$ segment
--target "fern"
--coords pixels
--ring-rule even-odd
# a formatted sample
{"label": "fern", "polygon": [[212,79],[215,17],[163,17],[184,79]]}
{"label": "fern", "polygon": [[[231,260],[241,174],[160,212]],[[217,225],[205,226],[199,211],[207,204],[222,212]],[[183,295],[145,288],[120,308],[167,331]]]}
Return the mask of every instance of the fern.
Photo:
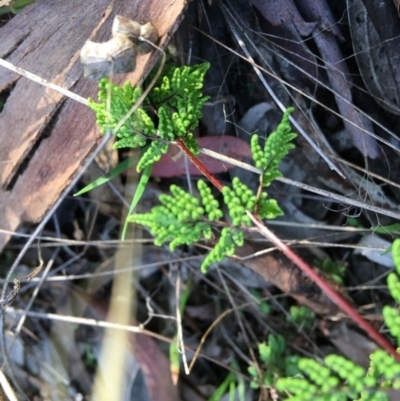
{"label": "fern", "polygon": [[[95,103],[92,99],[88,98],[88,105],[96,112],[96,123],[101,129],[101,133],[105,133],[109,130],[113,130],[129,111],[136,102],[142,93],[141,87],[134,89],[130,83],[126,82],[123,87],[119,87],[111,82],[106,78],[100,80],[99,85],[98,99],[101,103]],[[139,108],[126,121],[116,134],[117,140],[114,146],[115,148],[144,146],[146,139],[145,135],[156,135],[156,128],[152,120],[143,109]],[[108,98],[110,99],[109,105]]]}
{"label": "fern", "polygon": [[[223,215],[220,204],[212,194],[211,189],[200,179],[198,186],[202,207],[197,199],[175,186],[171,186],[172,196],[168,195],[159,196],[162,206],[156,206],[148,214],[137,214],[129,216],[129,221],[149,227],[151,232],[155,237],[155,244],[159,245],[171,240],[170,247],[172,251],[178,245],[186,244],[188,245],[203,239],[209,240],[214,238],[211,223],[221,219]],[[256,214],[261,218],[272,219],[284,214],[276,200],[272,199],[264,192],[258,197],[243,183],[236,176],[232,181],[232,187],[226,186],[222,189],[223,200],[228,210],[229,215],[232,221],[231,226],[222,228],[219,239],[211,251],[205,258],[201,266],[202,271],[206,272],[211,264],[221,261],[227,256],[233,256],[236,246],[242,246],[244,242],[243,228],[253,225],[246,211]],[[290,141],[294,139],[295,134],[291,133],[288,121],[290,110],[285,113],[281,123],[274,134],[269,137],[263,150],[256,149],[254,156],[255,161],[268,159],[268,166],[260,165],[268,176],[267,181],[273,176],[280,176],[272,169],[277,169],[282,158],[293,146]],[[165,86],[169,92],[170,88],[168,80],[164,80]],[[285,137],[281,140],[277,137],[281,135]],[[187,77],[188,72],[182,76]],[[252,143],[257,142],[252,138]],[[279,149],[274,148],[279,145]]]}
{"label": "fern", "polygon": [[311,311],[311,310],[304,306],[296,306],[294,305],[290,307],[290,314],[286,319],[287,322],[292,322],[300,326],[304,330],[310,329],[312,326],[315,319],[315,313]]}
{"label": "fern", "polygon": [[179,245],[185,244],[189,245],[203,237],[210,240],[212,236],[212,230],[210,224],[200,220],[205,211],[198,200],[174,184],[170,188],[172,195],[161,195],[159,199],[162,205],[153,207],[150,213],[140,214],[134,214],[128,217],[128,221],[147,226],[150,228],[152,234],[155,238],[154,242],[158,247],[167,241],[171,241],[169,249],[173,250]]}
{"label": "fern", "polygon": [[289,107],[285,112],[281,121],[276,130],[277,131],[272,132],[265,143],[264,149],[263,150],[259,144],[259,138],[255,134],[251,139],[251,148],[256,167],[263,171],[263,186],[268,187],[277,178],[282,176],[278,169],[281,161],[285,155],[287,155],[290,150],[294,148],[293,140],[297,135],[292,132],[289,119],[291,113],[294,109]]}
{"label": "fern", "polygon": [[[198,146],[193,136],[193,131],[197,126],[202,115],[201,110],[208,97],[203,95],[202,90],[204,77],[209,67],[208,62],[194,66],[175,67],[167,66],[147,97],[143,107],[135,110],[116,133],[117,140],[114,147],[144,147],[149,137],[154,140],[144,150],[136,168],[139,172],[157,161],[168,151],[169,143],[178,139],[182,140],[192,153],[198,154]],[[133,215],[128,217],[128,221],[148,226],[155,237],[155,244],[160,245],[167,241],[171,242],[170,246],[173,250],[179,245],[194,243],[202,239],[212,240],[215,236],[210,223],[222,218],[223,214],[219,204],[205,183],[199,180],[199,190],[203,207],[198,206],[198,214],[194,213],[192,206],[198,204],[195,198],[176,187],[171,187],[172,196],[166,195],[160,198],[162,205],[143,215]],[[246,211],[256,214],[261,218],[272,219],[284,214],[275,199],[269,198],[266,192],[256,195],[243,183],[237,178],[233,178],[232,187],[225,186],[222,191],[223,199],[232,220],[232,226],[223,228],[215,246],[201,264],[204,273],[210,265],[234,254],[236,246],[242,246],[244,242],[243,228],[253,225]],[[122,88],[115,85],[107,79],[102,79],[99,84],[98,103],[89,98],[89,105],[96,113],[97,121],[102,133],[115,129],[120,121],[126,116],[142,94],[141,89],[132,87],[130,83],[125,83]],[[264,186],[269,186],[273,179],[281,175],[278,169],[281,160],[294,146],[291,142],[297,134],[292,133],[289,121],[289,115],[292,109],[288,109],[276,131],[270,135],[263,149],[258,144],[258,140],[256,134],[252,139],[253,156],[256,164],[263,172],[261,180]],[[145,107],[152,107],[158,117],[157,124],[152,120],[147,112]]]}
{"label": "fern", "polygon": [[[234,254],[236,246],[242,246],[244,242],[244,229],[252,224],[247,211],[266,219],[271,219],[283,214],[276,200],[269,198],[265,191],[256,195],[237,178],[233,178],[231,187],[223,187],[222,196],[232,222],[229,227],[220,221],[223,216],[221,205],[205,182],[199,180],[197,186],[201,198],[196,198],[173,184],[170,195],[160,195],[160,205],[153,207],[149,213],[129,215],[128,221],[149,227],[158,247],[168,241],[171,251],[181,245],[190,245],[203,239],[216,242],[215,246],[205,258],[201,267],[204,273],[211,264]],[[388,401],[387,389],[400,390],[400,364],[382,350],[378,350],[370,355],[371,362],[368,371],[341,356],[329,355],[321,362],[288,354],[284,337],[269,335],[268,342],[259,346],[259,352],[262,363],[262,373],[252,366],[248,370],[253,378],[252,387],[273,386],[286,400],[303,401],[313,400],[318,401]],[[201,110],[208,97],[202,94],[204,76],[209,67],[208,62],[197,66],[176,68],[167,66],[142,107],[137,109],[125,122],[116,134],[115,148],[128,147],[145,147],[149,138],[154,139],[144,152],[137,166],[138,172],[154,163],[168,150],[169,142],[180,138],[195,155],[199,151],[193,133],[201,117]],[[278,169],[282,159],[294,147],[293,140],[296,136],[291,130],[289,118],[292,109],[287,109],[277,129],[268,138],[262,148],[256,135],[251,138],[251,147],[256,167],[261,170],[260,183],[262,187],[269,187],[273,181],[282,175]],[[104,78],[99,84],[98,104],[89,98],[89,105],[96,113],[97,123],[104,133],[115,128],[141,96],[142,90],[127,83],[121,88]],[[388,289],[396,302],[400,304],[400,240],[395,240],[392,249],[397,272],[388,275]],[[398,308],[384,306],[383,313],[385,324],[400,345],[400,316]],[[292,309],[293,321],[305,320],[308,315],[304,309]],[[154,122],[147,111],[150,107],[154,109],[158,119]],[[219,235],[217,227],[224,225]]]}
{"label": "fern", "polygon": [[[150,92],[145,102],[145,106],[136,110],[116,133],[117,140],[113,148],[128,148],[143,147],[148,137],[157,137],[162,141],[153,141],[143,154],[137,166],[138,172],[157,161],[168,151],[169,142],[180,138],[194,154],[198,154],[198,147],[196,142],[193,138],[193,131],[197,126],[202,115],[201,110],[204,104],[210,98],[203,95],[202,90],[204,77],[209,67],[209,63],[205,63],[194,66],[167,67],[158,81]],[[98,103],[88,98],[88,104],[96,113],[96,124],[101,127],[102,134],[114,129],[130,110],[137,101],[142,93],[141,88],[135,88],[127,81],[122,88],[116,85],[105,78],[99,82]],[[146,110],[146,107],[154,107],[158,117],[158,124],[154,123]]]}
{"label": "fern", "polygon": [[[203,95],[202,90],[204,77],[209,67],[208,63],[193,66],[186,66],[178,68],[167,67],[150,92],[143,107],[135,110],[116,133],[117,140],[114,147],[145,147],[148,138],[154,139],[143,152],[136,168],[139,172],[159,160],[168,150],[169,142],[180,139],[194,155],[198,154],[198,146],[193,136],[193,131],[197,126],[202,115],[201,110],[208,97]],[[169,240],[171,249],[184,244],[188,245],[203,239],[212,240],[215,236],[210,223],[222,218],[223,213],[219,204],[205,183],[199,181],[199,190],[203,207],[198,200],[175,186],[171,187],[172,196],[166,195],[159,197],[162,205],[154,208],[150,213],[140,215],[136,214],[128,217],[128,221],[147,226],[155,237],[155,244],[160,245]],[[204,273],[210,265],[234,254],[236,246],[242,246],[244,242],[243,228],[253,225],[246,211],[266,219],[272,219],[284,214],[276,200],[269,198],[265,191],[257,195],[238,179],[234,178],[231,187],[225,186],[222,190],[223,198],[232,221],[231,227],[224,227],[215,246],[201,264]],[[98,104],[89,98],[89,105],[96,113],[97,121],[102,133],[115,129],[120,121],[126,116],[142,94],[141,89],[132,87],[130,83],[126,83],[122,88],[115,85],[106,78],[99,82]],[[291,143],[297,134],[292,133],[289,121],[289,115],[292,109],[288,109],[277,128],[269,137],[263,149],[259,146],[256,134],[251,140],[253,156],[257,167],[262,170],[261,182],[263,186],[269,186],[273,180],[281,175],[278,169],[281,159],[295,146]],[[145,107],[152,107],[158,117],[157,124],[152,120],[147,112]]]}

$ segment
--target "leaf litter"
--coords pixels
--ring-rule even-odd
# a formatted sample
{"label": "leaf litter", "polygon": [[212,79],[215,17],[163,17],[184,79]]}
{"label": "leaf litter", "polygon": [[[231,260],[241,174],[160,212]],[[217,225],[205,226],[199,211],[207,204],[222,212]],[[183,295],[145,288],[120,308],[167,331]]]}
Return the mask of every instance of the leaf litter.
{"label": "leaf litter", "polygon": [[[340,194],[353,199],[398,212],[399,191],[391,182],[399,183],[399,151],[368,135],[370,131],[387,142],[397,135],[398,119],[396,94],[391,95],[395,85],[383,86],[381,76],[389,75],[394,84],[400,80],[395,66],[400,48],[387,43],[389,32],[373,32],[375,17],[371,4],[361,11],[371,42],[359,42],[353,28],[357,17],[352,13],[361,2],[343,1],[332,4],[320,1],[314,9],[305,1],[275,2],[272,12],[253,0],[254,10],[239,1],[189,4],[187,20],[226,45],[234,47],[235,39],[221,9],[226,6],[245,34],[246,45],[257,63],[282,80],[263,76],[282,103],[296,105],[298,123],[346,177],[345,181],[320,158],[305,140],[299,140],[298,147],[283,166],[285,177]],[[187,314],[182,315],[184,343],[194,349],[204,340],[203,351],[188,379],[181,372],[178,386],[182,399],[207,399],[213,395],[236,360],[245,377],[249,365],[257,362],[254,351],[270,332],[283,333],[292,344],[291,351],[318,358],[331,351],[351,354],[339,344],[351,342],[363,354],[371,345],[363,338],[347,337],[355,328],[338,314],[338,309],[283,257],[271,249],[264,257],[257,253],[271,247],[251,232],[241,254],[217,267],[203,278],[198,271],[205,244],[168,254],[168,250],[153,248],[148,233],[143,233],[142,258],[131,262],[137,270],[137,322],[149,321],[147,329],[171,339],[175,331],[176,301],[175,290],[177,270],[190,290]],[[363,295],[351,299],[341,287],[337,289],[360,307],[372,304],[373,317],[379,321],[380,309],[388,300],[379,277],[366,290],[356,261],[362,256],[362,267],[373,271],[376,266],[390,267],[388,258],[381,255],[397,234],[381,232],[371,235],[371,227],[395,224],[396,219],[315,195],[298,188],[277,183],[270,190],[285,210],[281,228],[278,220],[273,226],[275,232],[295,247],[308,261],[327,257],[346,264],[345,282]],[[59,315],[103,318],[110,294],[110,264],[119,243],[114,214],[104,209],[98,214],[98,194],[90,198],[65,200],[57,212],[57,220],[47,227],[46,237],[51,237],[38,245],[42,251],[51,246],[62,247],[53,272],[43,286],[30,311]],[[245,160],[249,156],[246,140],[256,128],[262,139],[279,120],[279,110],[250,65],[191,28],[183,21],[173,41],[178,56],[187,62],[200,59],[214,61],[214,67],[207,77],[206,91],[212,98],[198,134],[201,141],[208,141],[206,147],[234,158]],[[79,399],[79,394],[90,396],[94,372],[99,359],[100,329],[71,324],[67,331],[65,324],[28,316],[27,320],[10,357],[18,382],[27,394],[38,399]],[[157,194],[164,192],[171,182],[187,187],[184,177],[185,165],[178,154],[171,154],[169,161],[161,160],[159,172],[153,172],[154,179],[146,192],[142,208],[147,209],[156,202]],[[284,321],[289,309],[295,303],[307,306],[319,316],[309,331]],[[126,378],[126,399],[130,399],[130,391],[141,391],[143,399],[159,400],[145,395],[146,384],[134,371],[143,371],[144,364],[137,355]],[[25,308],[32,296],[32,284],[23,282],[19,295],[13,305],[15,312]],[[226,181],[241,173],[220,161],[215,171]],[[2,253],[4,267],[16,252],[21,242],[14,239]],[[333,140],[338,131],[351,138],[350,145],[340,146]],[[246,113],[262,104],[260,116],[251,114],[253,124],[244,124]],[[205,338],[207,328],[229,308],[233,308]],[[86,244],[71,242],[78,229],[83,232]],[[258,176],[246,171],[247,185],[256,185]],[[260,308],[260,299],[268,300],[270,310],[267,316]],[[339,162],[340,157],[355,164],[363,171],[357,171]],[[383,9],[382,14],[398,18],[394,6]],[[248,387],[246,399],[258,399],[259,395]],[[286,222],[301,225],[299,229],[287,228]],[[371,71],[373,57],[382,62]],[[56,238],[56,224],[60,224],[61,238]],[[10,329],[17,324],[10,312]],[[34,267],[36,259],[33,255],[27,266]],[[386,54],[381,59],[375,55],[378,50]],[[193,351],[187,350],[189,363],[193,357]],[[160,342],[153,352],[166,347]],[[152,366],[153,378],[157,376],[157,368]],[[165,390],[170,384],[159,383]],[[163,355],[153,357],[161,362]],[[355,225],[358,230],[345,230]],[[61,218],[68,213],[71,220]],[[45,264],[52,256],[45,255]],[[355,245],[354,251],[345,245]],[[336,229],[331,233],[325,227]],[[135,351],[126,351],[132,357]]]}

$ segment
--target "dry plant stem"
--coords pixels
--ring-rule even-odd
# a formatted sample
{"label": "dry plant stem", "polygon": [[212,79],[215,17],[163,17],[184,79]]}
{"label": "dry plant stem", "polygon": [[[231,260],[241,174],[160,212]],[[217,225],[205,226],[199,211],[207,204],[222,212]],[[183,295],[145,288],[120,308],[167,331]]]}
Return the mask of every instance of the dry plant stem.
{"label": "dry plant stem", "polygon": [[[334,290],[305,262],[285,244],[263,224],[261,220],[248,211],[246,212],[262,235],[269,240],[287,257],[301,270],[336,304],[378,344],[400,363],[400,356],[390,342],[383,337],[378,331],[358,314],[356,310]],[[222,191],[223,186],[203,165],[190,151],[179,138],[176,142],[179,147],[195,165],[210,181],[218,190]]]}
{"label": "dry plant stem", "polygon": [[29,72],[22,68],[14,66],[13,64],[5,60],[0,58],[0,66],[2,66],[27,78],[28,79],[33,81],[48,88],[60,93],[61,94],[74,100],[87,106],[88,104],[88,100],[70,91],[65,89],[60,86],[47,81],[44,79],[36,75]]}
{"label": "dry plant stem", "polygon": [[[181,281],[179,272],[178,270],[178,275],[176,283],[176,313],[177,335],[177,343],[179,352],[182,356],[182,360],[186,375],[191,374],[188,366],[187,360],[184,343],[183,336],[182,320],[180,308],[180,297]],[[173,378],[174,385],[176,386],[178,377]]]}
{"label": "dry plant stem", "polygon": [[191,362],[189,366],[189,372],[191,371],[199,355],[203,345],[204,345],[206,339],[211,332],[225,316],[234,311],[233,307],[232,309],[225,310],[224,312],[220,314],[208,328],[202,337],[198,346]]}
{"label": "dry plant stem", "polygon": [[334,290],[305,262],[285,244],[271,231],[264,225],[262,221],[251,213],[247,211],[246,212],[258,229],[260,233],[269,240],[287,257],[297,266],[316,284],[317,284],[330,299],[351,318],[378,344],[399,362],[400,362],[400,356],[390,342],[387,340],[373,327],[344,299]]}
{"label": "dry plant stem", "polygon": [[[73,316],[29,311],[27,315],[38,319],[51,320],[68,323],[69,324],[78,324],[95,327],[123,330],[134,333],[144,334],[169,344],[172,344],[173,339],[151,331],[138,326],[128,325],[123,325],[102,320],[90,318],[84,318]],[[244,378],[248,378],[243,373],[232,368],[231,366],[227,365],[219,360],[214,359],[206,354],[201,354],[200,350],[195,354],[204,358]],[[20,314],[25,313],[23,310],[11,308],[6,312]],[[195,350],[185,344],[185,349],[189,351],[195,352]],[[222,315],[225,316],[234,310],[230,309]],[[240,306],[243,307],[253,304],[251,302]]]}
{"label": "dry plant stem", "polygon": [[0,384],[3,391],[5,395],[7,395],[9,401],[18,401],[18,399],[14,391],[4,374],[2,370],[0,370]]}

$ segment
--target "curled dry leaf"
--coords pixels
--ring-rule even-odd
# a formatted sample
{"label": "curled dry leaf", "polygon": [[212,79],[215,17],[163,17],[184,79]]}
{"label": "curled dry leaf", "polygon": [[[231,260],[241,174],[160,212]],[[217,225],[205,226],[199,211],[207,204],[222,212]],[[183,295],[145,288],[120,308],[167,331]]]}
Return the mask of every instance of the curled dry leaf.
{"label": "curled dry leaf", "polygon": [[112,32],[112,36],[120,34],[127,36],[132,42],[138,41],[137,40],[140,35],[141,26],[139,22],[130,20],[129,19],[119,15],[117,15],[113,21]]}
{"label": "curled dry leaf", "polygon": [[153,24],[149,22],[142,24],[136,21],[132,21],[122,16],[117,15],[114,20],[112,30],[112,36],[121,34],[127,36],[132,42],[136,47],[138,54],[145,54],[151,52],[154,48],[152,45],[140,39],[142,38],[154,44],[156,44],[159,39],[159,35],[157,30]]}
{"label": "curled dry leaf", "polygon": [[136,64],[136,53],[134,45],[126,35],[116,35],[107,42],[97,43],[90,41],[85,42],[80,55],[81,61],[83,65],[85,77],[89,79],[98,80],[106,76],[109,76],[116,73],[124,73],[134,71]]}
{"label": "curled dry leaf", "polygon": [[80,58],[84,68],[84,74],[86,78],[98,80],[104,77],[119,73],[125,73],[134,71],[136,67],[136,55],[150,53],[154,48],[150,43],[156,43],[159,39],[159,35],[157,30],[152,23],[148,22],[142,25],[138,22],[130,20],[127,18],[117,15],[113,21],[112,32],[112,39],[106,42],[97,43],[90,41],[85,42],[80,54]]}

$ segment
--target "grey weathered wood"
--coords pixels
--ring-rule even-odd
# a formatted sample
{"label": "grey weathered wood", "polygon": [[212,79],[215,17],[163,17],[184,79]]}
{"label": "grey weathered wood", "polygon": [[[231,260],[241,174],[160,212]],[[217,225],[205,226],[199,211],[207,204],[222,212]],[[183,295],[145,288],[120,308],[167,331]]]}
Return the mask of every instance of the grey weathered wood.
{"label": "grey weathered wood", "polygon": [[[0,91],[15,84],[0,116],[0,202],[0,229],[15,231],[22,222],[36,223],[40,221],[78,171],[86,158],[97,145],[98,135],[93,112],[81,104],[77,103],[5,69],[0,67]],[[29,6],[0,29],[0,56],[22,68],[73,91],[84,97],[96,97],[97,83],[84,79],[79,61],[79,51],[86,40],[103,41],[110,38],[112,21],[117,14],[142,22],[151,21],[162,35],[161,46],[165,45],[177,27],[185,4],[185,0],[158,0],[136,1],[116,0],[111,4],[105,0],[95,0],[88,3],[77,0],[54,2],[44,0]],[[128,79],[133,84],[140,83],[158,60],[159,52],[138,57],[136,70],[132,73],[116,76],[113,81],[120,83]],[[0,251],[11,236],[0,233]]]}

